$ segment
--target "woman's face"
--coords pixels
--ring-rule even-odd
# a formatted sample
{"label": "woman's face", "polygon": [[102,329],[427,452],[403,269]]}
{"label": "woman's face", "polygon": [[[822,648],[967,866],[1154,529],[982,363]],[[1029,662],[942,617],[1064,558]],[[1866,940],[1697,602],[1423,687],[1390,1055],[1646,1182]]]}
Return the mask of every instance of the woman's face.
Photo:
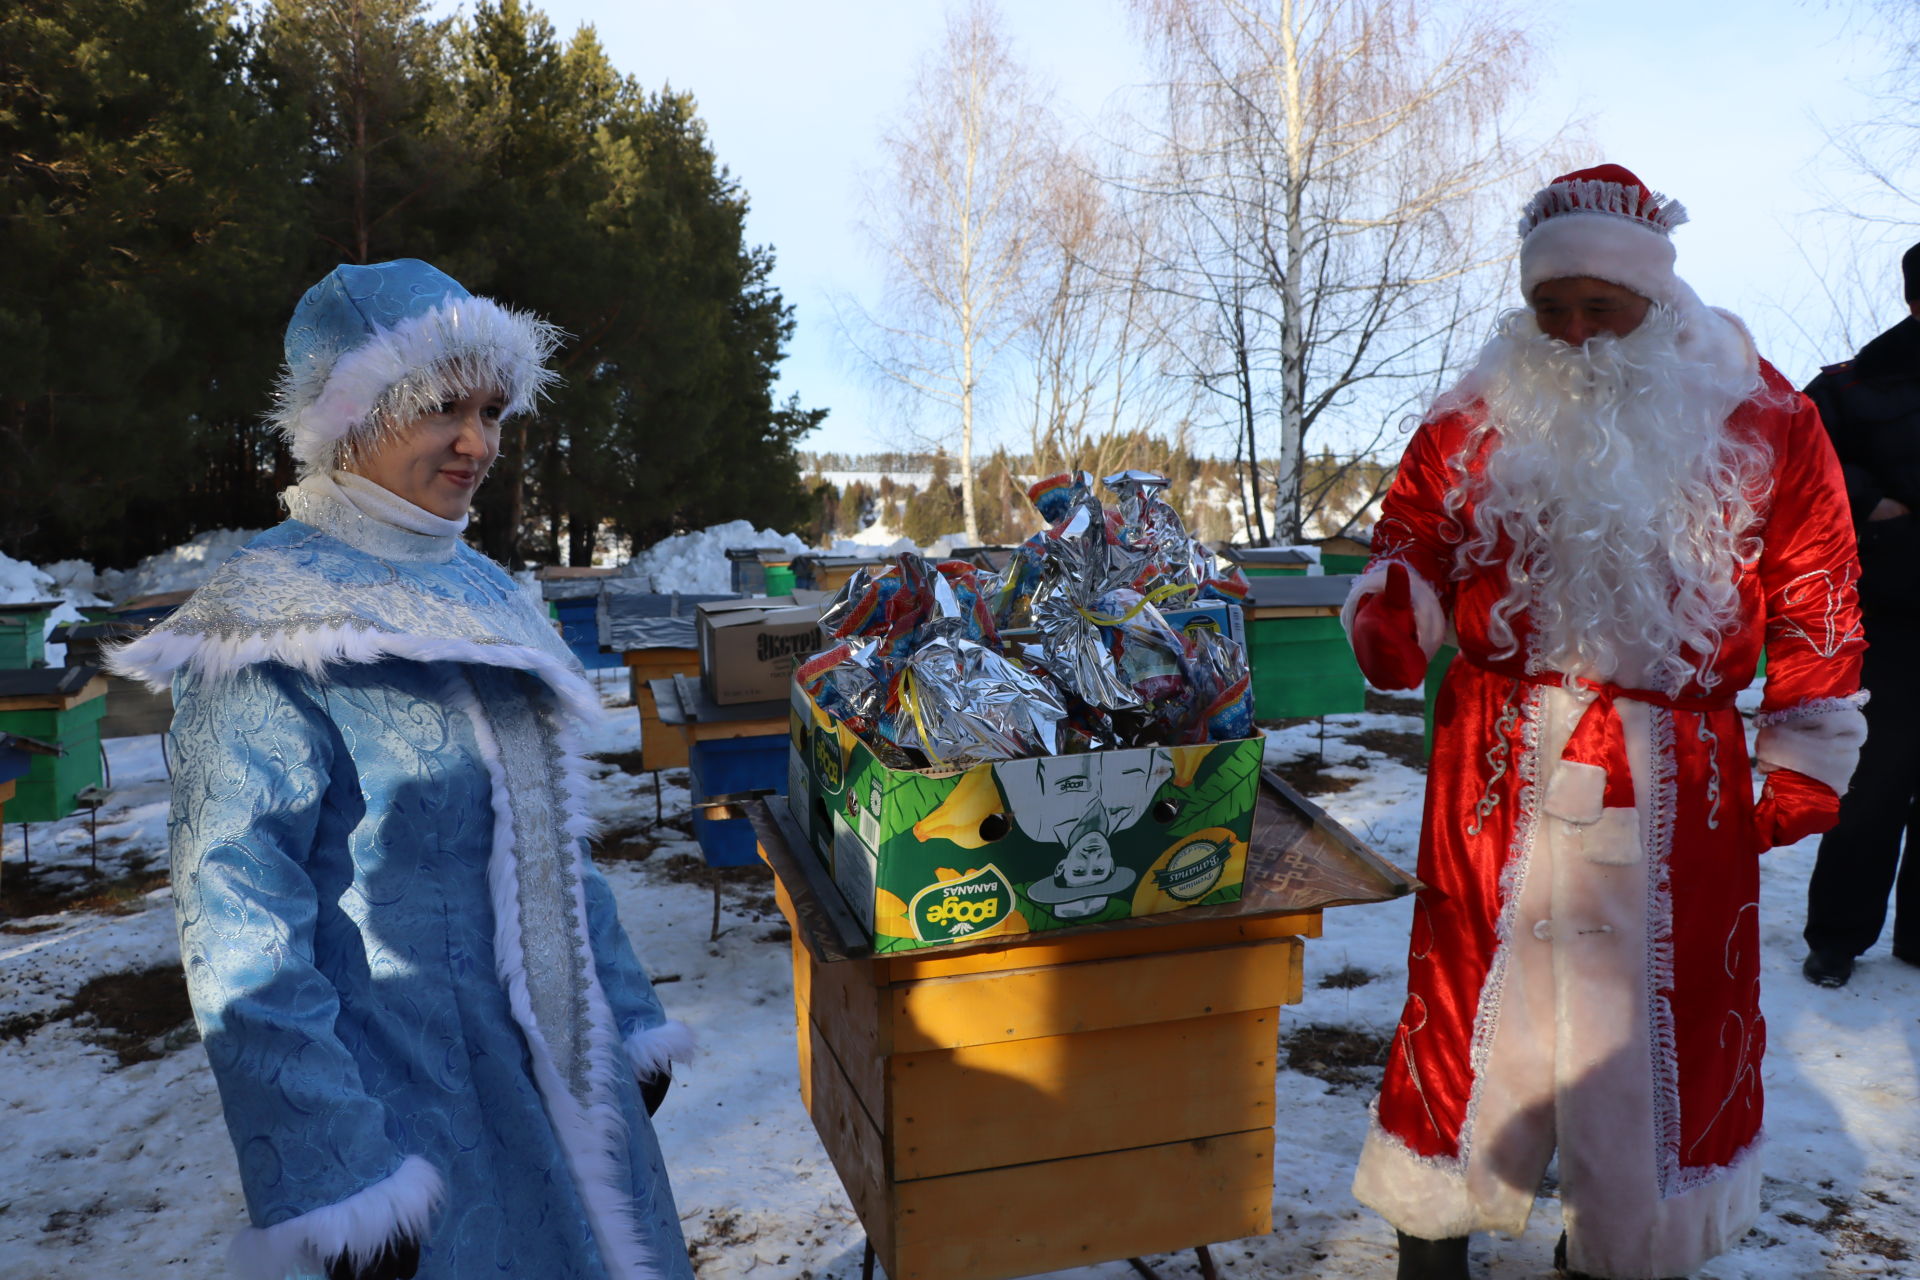
{"label": "woman's face", "polygon": [[469,393],[381,437],[376,445],[358,450],[346,468],[443,519],[457,520],[466,514],[474,494],[497,455],[505,397],[494,390]]}

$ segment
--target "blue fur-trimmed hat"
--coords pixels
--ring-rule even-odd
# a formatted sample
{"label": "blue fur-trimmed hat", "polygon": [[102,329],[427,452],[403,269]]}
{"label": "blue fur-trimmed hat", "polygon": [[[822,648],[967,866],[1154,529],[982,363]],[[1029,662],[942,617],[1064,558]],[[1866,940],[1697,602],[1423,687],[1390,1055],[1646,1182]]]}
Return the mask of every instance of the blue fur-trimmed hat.
{"label": "blue fur-trimmed hat", "polygon": [[530,408],[558,376],[546,365],[563,336],[560,329],[534,316],[473,295],[452,278],[423,260],[402,259],[383,263],[339,266],[303,295],[285,332],[285,365],[277,387],[272,422],[285,437],[303,475],[338,468],[351,447],[364,444],[478,388],[497,388],[507,399],[506,417]]}

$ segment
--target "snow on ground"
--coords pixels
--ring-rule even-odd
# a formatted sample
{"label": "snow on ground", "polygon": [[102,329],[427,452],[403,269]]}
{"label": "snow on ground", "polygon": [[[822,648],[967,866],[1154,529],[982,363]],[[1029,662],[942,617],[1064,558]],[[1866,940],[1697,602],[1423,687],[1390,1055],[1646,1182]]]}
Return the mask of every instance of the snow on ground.
{"label": "snow on ground", "polygon": [[[158,738],[109,742],[115,790],[98,823],[99,879],[85,876],[93,843],[82,818],[36,828],[30,881],[17,824],[6,828],[0,955],[0,1276],[28,1280],[217,1276],[226,1239],[245,1217],[215,1091],[177,993],[115,977],[156,970],[177,989],[170,892],[162,882],[166,780]],[[602,861],[628,927],[670,1010],[697,1030],[706,1052],[680,1074],[658,1120],[685,1228],[702,1280],[847,1280],[859,1275],[863,1235],[798,1099],[787,937],[762,872],[728,872],[719,939],[710,939],[713,894],[687,831],[685,773],[666,774],[656,823],[653,779],[623,771],[638,743],[638,718],[631,706],[608,706],[596,737]],[[1770,1146],[1761,1222],[1735,1250],[1695,1274],[1708,1280],[1801,1280],[1814,1276],[1920,1276],[1920,999],[1920,974],[1876,948],[1843,991],[1816,990],[1799,977],[1802,896],[1816,841],[1767,855],[1763,883]],[[1273,1235],[1213,1247],[1223,1277],[1357,1279],[1392,1274],[1392,1232],[1346,1191],[1378,1071],[1374,1061],[1399,1012],[1408,902],[1328,911],[1323,936],[1308,943],[1305,1001],[1283,1013]],[[1331,813],[1392,860],[1411,868],[1420,814],[1419,702],[1390,700],[1373,711],[1269,731],[1268,761],[1313,791]],[[1474,1241],[1475,1274],[1494,1280],[1545,1280],[1559,1226],[1559,1204],[1548,1193],[1522,1239]],[[1135,1273],[1119,1261],[1057,1273],[1055,1280],[1123,1280]],[[1168,1280],[1199,1273],[1191,1253],[1150,1260]],[[85,884],[91,900],[36,904],[23,888],[67,899]]]}

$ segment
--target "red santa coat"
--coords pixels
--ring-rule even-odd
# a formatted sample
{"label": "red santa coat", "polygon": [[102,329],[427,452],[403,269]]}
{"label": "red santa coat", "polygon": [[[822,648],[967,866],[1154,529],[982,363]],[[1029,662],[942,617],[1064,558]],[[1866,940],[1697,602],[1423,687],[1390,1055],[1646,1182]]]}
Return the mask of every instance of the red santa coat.
{"label": "red santa coat", "polygon": [[1765,640],[1768,668],[1757,756],[1844,789],[1865,728],[1855,703],[1861,650],[1854,540],[1840,471],[1813,407],[1763,362],[1764,391],[1737,409],[1728,426],[1763,439],[1772,456],[1772,493],[1758,507],[1763,551],[1736,576],[1745,622],[1678,698],[1631,688],[1569,691],[1557,677],[1526,673],[1527,620],[1515,618],[1520,655],[1502,659],[1489,631],[1490,610],[1508,591],[1502,567],[1470,564],[1460,550],[1473,513],[1450,520],[1442,504],[1480,407],[1426,421],[1413,436],[1374,533],[1373,561],[1348,607],[1381,586],[1389,561],[1411,569],[1428,651],[1449,623],[1459,649],[1438,696],[1418,873],[1427,886],[1415,905],[1406,1003],[1355,1182],[1355,1195],[1409,1234],[1439,1239],[1483,1229],[1522,1232],[1545,1165],[1557,1146],[1573,1268],[1604,1276],[1684,1275],[1740,1237],[1757,1216],[1765,1028],[1759,1004],[1758,834],[1749,753],[1733,695],[1751,682]]}

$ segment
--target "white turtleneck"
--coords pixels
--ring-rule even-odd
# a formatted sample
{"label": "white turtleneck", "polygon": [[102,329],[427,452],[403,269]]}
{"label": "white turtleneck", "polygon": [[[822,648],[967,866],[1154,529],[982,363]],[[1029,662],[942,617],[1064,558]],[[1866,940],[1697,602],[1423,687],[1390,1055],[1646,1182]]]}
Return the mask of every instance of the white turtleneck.
{"label": "white turtleneck", "polygon": [[349,471],[334,470],[329,477],[338,490],[338,496],[367,516],[412,533],[431,536],[457,537],[466,529],[470,518],[465,512],[456,521],[440,517],[401,497],[373,481]]}
{"label": "white turtleneck", "polygon": [[470,519],[464,514],[456,521],[437,516],[370,480],[351,472],[337,470],[305,477],[282,495],[291,515],[368,552],[390,559],[444,561],[451,558]]}

